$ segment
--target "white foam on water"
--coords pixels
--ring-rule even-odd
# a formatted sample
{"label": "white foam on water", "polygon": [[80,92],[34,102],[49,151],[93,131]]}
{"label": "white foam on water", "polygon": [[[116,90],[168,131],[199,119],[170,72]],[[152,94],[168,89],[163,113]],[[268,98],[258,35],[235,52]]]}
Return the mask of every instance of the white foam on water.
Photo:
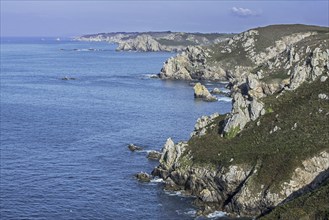
{"label": "white foam on water", "polygon": [[179,191],[165,191],[167,190],[164,191],[167,195],[172,196],[180,196],[183,194]]}
{"label": "white foam on water", "polygon": [[230,102],[232,101],[232,98],[230,97],[218,97],[217,99],[219,100],[217,101]]}
{"label": "white foam on water", "polygon": [[197,212],[196,210],[193,209],[189,210],[183,213],[190,216],[195,217],[195,216]]}
{"label": "white foam on water", "polygon": [[155,178],[150,181],[153,183],[161,183],[165,181],[161,178]]}
{"label": "white foam on water", "polygon": [[144,74],[144,76],[143,74],[141,78],[144,79],[158,79],[159,78],[157,74]]}
{"label": "white foam on water", "polygon": [[225,217],[226,216],[226,212],[218,211],[216,211],[207,215],[207,218],[212,218]]}
{"label": "white foam on water", "polygon": [[230,90],[225,88],[221,88],[220,90],[224,93],[230,93]]}

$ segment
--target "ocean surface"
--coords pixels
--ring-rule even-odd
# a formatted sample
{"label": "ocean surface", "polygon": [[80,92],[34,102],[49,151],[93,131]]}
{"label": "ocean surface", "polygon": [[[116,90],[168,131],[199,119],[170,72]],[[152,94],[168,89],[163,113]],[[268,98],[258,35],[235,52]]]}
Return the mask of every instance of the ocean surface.
{"label": "ocean surface", "polygon": [[[149,74],[155,74],[159,72],[165,60],[176,54],[157,52],[115,52],[116,45],[98,42],[79,42],[63,39],[59,41],[54,38],[1,38],[1,128],[0,219],[165,219],[193,219],[195,215],[195,208],[191,203],[192,199],[163,191],[161,182],[141,183],[135,179],[134,174],[141,171],[151,172],[157,163],[146,158],[146,150],[160,150],[168,137],[172,137],[175,142],[188,139],[197,118],[217,112],[224,113],[231,109],[231,101],[222,97],[221,101],[210,103],[194,100],[192,87],[187,82],[167,81],[149,78]],[[126,145],[130,143],[146,147],[144,152],[130,152]],[[225,85],[205,82],[208,88]],[[75,78],[75,80],[62,80],[63,77]]]}

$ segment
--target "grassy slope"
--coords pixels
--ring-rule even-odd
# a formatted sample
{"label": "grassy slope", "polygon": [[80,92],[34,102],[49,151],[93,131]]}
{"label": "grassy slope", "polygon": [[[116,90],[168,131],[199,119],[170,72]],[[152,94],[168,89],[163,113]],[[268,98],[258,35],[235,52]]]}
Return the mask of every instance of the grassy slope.
{"label": "grassy slope", "polygon": [[329,219],[329,183],[328,181],[316,190],[308,193],[289,202],[281,206],[276,207],[273,211],[261,219],[265,220],[280,219],[300,220],[301,219],[307,220],[316,219]]}
{"label": "grassy slope", "polygon": [[260,35],[256,36],[257,41],[256,48],[256,52],[264,51],[264,49],[268,47],[270,45],[274,45],[276,40],[277,40],[285,36],[290,35],[295,33],[312,32],[325,33],[329,31],[329,28],[327,27],[312,26],[306,25],[296,24],[294,25],[273,25],[265,27],[256,28],[257,31],[258,29],[259,34]]}
{"label": "grassy slope", "polygon": [[232,34],[228,34],[210,33],[184,33],[181,35],[182,39],[180,40],[171,40],[160,38],[162,37],[155,39],[161,44],[167,46],[191,46],[198,45],[198,44],[187,39],[189,35],[194,35],[194,36],[196,39],[205,37],[206,38],[210,41],[213,41],[218,38],[228,38],[233,36]]}
{"label": "grassy slope", "polygon": [[[301,164],[301,161],[316,154],[324,150],[329,151],[329,101],[317,99],[319,93],[329,94],[329,79],[323,83],[318,81],[310,84],[306,83],[296,90],[287,92],[283,95],[276,99],[274,95],[263,100],[270,112],[261,117],[259,126],[254,122],[249,123],[247,126],[239,135],[232,139],[222,138],[218,133],[221,128],[218,125],[225,116],[220,116],[216,122],[217,126],[213,129],[209,129],[205,136],[192,138],[189,142],[189,146],[193,156],[194,163],[204,163],[217,165],[238,164],[256,164],[257,161],[262,163],[255,181],[269,187],[270,185],[279,186],[282,181],[288,180],[296,166]],[[270,134],[270,132],[276,125],[282,129],[274,133]],[[291,129],[297,122],[297,128],[293,130]],[[229,162],[232,157],[234,162]]]}
{"label": "grassy slope", "polygon": [[[259,28],[255,28],[260,34],[255,36],[256,41],[255,46],[255,52],[257,53],[264,52],[266,48],[270,47],[275,45],[275,41],[279,40],[283,37],[296,33],[311,32],[317,32],[318,36],[307,38],[298,45],[305,45],[305,43],[311,43],[308,41],[317,42],[320,40],[328,39],[329,28],[327,27],[312,26],[295,24],[296,25],[273,25]],[[233,67],[237,65],[243,66],[247,66],[255,68],[253,72],[257,72],[257,68],[248,57],[241,44],[242,43],[238,43],[236,48],[229,54],[225,53],[225,54],[219,53],[227,46],[227,42],[220,43],[209,46],[209,48],[212,52],[211,54],[210,63],[221,62],[221,65],[225,67]],[[272,73],[282,79],[286,76],[286,71],[282,72],[281,70],[273,70],[277,72]]]}

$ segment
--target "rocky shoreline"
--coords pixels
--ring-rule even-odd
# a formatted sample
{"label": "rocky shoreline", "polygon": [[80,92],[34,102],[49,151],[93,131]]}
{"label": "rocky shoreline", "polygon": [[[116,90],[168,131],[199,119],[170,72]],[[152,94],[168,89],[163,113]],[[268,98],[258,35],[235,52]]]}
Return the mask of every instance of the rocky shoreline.
{"label": "rocky shoreline", "polygon": [[[190,47],[165,63],[159,75],[163,79],[186,80],[228,80],[233,102],[231,113],[224,115],[215,114],[199,118],[191,135],[191,139],[185,142],[176,143],[170,138],[166,141],[157,167],[152,171],[152,175],[162,178],[165,182],[165,189],[180,190],[196,197],[195,204],[201,207],[197,215],[206,215],[217,210],[225,211],[231,216],[259,217],[266,216],[278,207],[282,207],[308,193],[318,190],[329,181],[329,128],[327,124],[329,120],[329,104],[327,98],[329,94],[329,49],[329,28],[300,25],[277,25],[250,30],[235,36],[227,41],[207,47]],[[299,213],[301,217],[328,216],[329,207],[322,204],[309,213]],[[207,96],[200,86],[203,99]],[[283,211],[275,216],[284,215]]]}
{"label": "rocky shoreline", "polygon": [[110,33],[106,33],[87,35],[82,36],[75,38],[75,40],[82,41],[106,42],[118,44],[117,51],[130,51],[153,52],[161,51],[174,52],[183,51],[187,46],[208,45],[221,42],[227,39],[233,34],[227,34],[211,33],[207,34],[201,33],[195,33],[173,32],[167,31],[169,32],[126,32]]}

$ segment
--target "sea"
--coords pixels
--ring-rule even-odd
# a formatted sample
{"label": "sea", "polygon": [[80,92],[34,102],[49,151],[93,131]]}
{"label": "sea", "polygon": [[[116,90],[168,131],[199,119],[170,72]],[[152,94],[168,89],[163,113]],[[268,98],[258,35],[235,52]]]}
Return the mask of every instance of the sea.
{"label": "sea", "polygon": [[[176,53],[164,52],[122,52],[114,51],[117,45],[104,42],[81,42],[66,38],[1,38],[1,120],[0,219],[34,219],[57,219],[161,219],[196,219],[196,208],[192,203],[193,199],[173,192],[164,191],[162,182],[158,180],[147,183],[138,182],[133,174],[143,171],[150,173],[159,162],[146,159],[147,152],[151,150],[160,150],[169,136],[176,142],[188,139],[198,117],[216,112],[223,113],[229,112],[231,108],[231,99],[220,96],[218,102],[205,102],[194,99],[193,88],[189,82],[156,79],[149,76],[159,73],[164,62]],[[126,146],[131,143],[144,147],[143,151],[131,153]],[[202,82],[210,89],[217,87],[224,89],[225,83]],[[216,219],[224,213],[218,212],[207,217]]]}

